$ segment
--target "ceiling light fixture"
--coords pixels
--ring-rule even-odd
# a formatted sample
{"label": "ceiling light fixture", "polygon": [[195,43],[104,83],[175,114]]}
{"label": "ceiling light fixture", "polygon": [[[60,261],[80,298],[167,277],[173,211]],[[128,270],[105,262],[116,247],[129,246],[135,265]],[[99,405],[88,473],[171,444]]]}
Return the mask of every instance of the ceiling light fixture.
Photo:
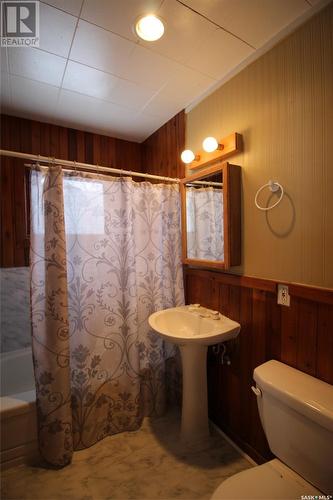
{"label": "ceiling light fixture", "polygon": [[204,151],[208,152],[212,152],[216,150],[220,150],[223,149],[223,145],[218,143],[218,141],[213,137],[206,137],[203,142],[202,145]]}
{"label": "ceiling light fixture", "polygon": [[184,150],[181,154],[181,161],[182,159],[183,163],[188,164],[195,160],[196,161],[200,160],[200,156],[193,153],[193,151],[188,149],[189,150]]}
{"label": "ceiling light fixture", "polygon": [[135,26],[135,31],[140,38],[146,41],[155,41],[159,39],[163,36],[165,29],[164,24],[160,18],[152,14],[150,15],[142,16],[136,21]]}

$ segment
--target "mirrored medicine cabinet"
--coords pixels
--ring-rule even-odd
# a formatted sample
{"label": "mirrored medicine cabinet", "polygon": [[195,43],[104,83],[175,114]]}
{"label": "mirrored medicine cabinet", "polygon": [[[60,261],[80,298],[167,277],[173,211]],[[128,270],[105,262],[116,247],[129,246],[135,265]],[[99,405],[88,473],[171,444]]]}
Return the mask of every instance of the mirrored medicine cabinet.
{"label": "mirrored medicine cabinet", "polygon": [[182,249],[183,263],[200,267],[225,269],[241,264],[241,167],[224,162],[202,170],[181,180],[180,185],[182,217]]}

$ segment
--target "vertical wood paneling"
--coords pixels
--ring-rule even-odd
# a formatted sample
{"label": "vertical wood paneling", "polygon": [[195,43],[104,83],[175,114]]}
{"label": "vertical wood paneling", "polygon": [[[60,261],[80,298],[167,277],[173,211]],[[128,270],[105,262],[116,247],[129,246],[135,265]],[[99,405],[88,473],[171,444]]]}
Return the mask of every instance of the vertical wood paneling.
{"label": "vertical wood paneling", "polygon": [[[291,307],[277,306],[276,283],[260,279],[229,275],[222,273],[184,268],[185,278],[186,303],[197,302],[217,310],[242,324],[238,338],[226,343],[228,354],[231,360],[231,365],[221,365],[221,358],[215,354],[213,348],[209,349],[207,371],[208,375],[209,414],[211,419],[258,462],[272,457],[259,418],[256,398],[251,390],[253,382],[253,369],[271,358],[279,360],[311,375],[333,384],[333,304],[333,291],[318,289],[290,286],[291,300]],[[219,299],[216,305],[216,288]],[[305,295],[313,300],[301,298]]]}
{"label": "vertical wood paneling", "polygon": [[15,178],[12,185],[14,188],[12,195],[14,211],[13,221],[14,231],[14,264],[18,267],[27,265],[28,261],[26,251],[27,225],[26,213],[25,182],[25,168],[21,161],[14,161],[12,172],[15,172]]}
{"label": "vertical wood paneling", "polygon": [[301,336],[302,341],[299,341],[297,345],[297,361],[296,365],[299,369],[308,373],[314,376],[316,375],[317,347],[317,304],[307,300],[298,299],[298,316],[297,314],[298,322],[297,327],[298,335]]}
{"label": "vertical wood paneling", "polygon": [[75,161],[81,162],[85,162],[85,136],[83,131],[77,131],[76,136],[76,157]]}
{"label": "vertical wood paneling", "polygon": [[59,157],[60,150],[59,131],[59,127],[55,125],[50,125],[50,155],[55,158]]}
{"label": "vertical wood paneling", "polygon": [[281,361],[291,366],[296,367],[297,365],[297,356],[298,334],[297,322],[298,312],[298,300],[293,300],[290,307],[283,307],[281,310],[281,330],[282,334],[281,341]]}
{"label": "vertical wood paneling", "polygon": [[252,344],[253,340],[252,333],[252,289],[241,288],[241,313],[239,322],[242,326],[239,336],[240,342],[240,359],[238,367],[239,371],[240,387],[240,393],[235,395],[241,400],[241,427],[239,431],[240,440],[246,441],[250,433],[251,423],[248,417],[248,409],[250,406],[250,400],[252,397],[251,387],[252,371],[252,366],[250,354],[252,351]]}
{"label": "vertical wood paneling", "polygon": [[[19,120],[20,134],[20,151],[26,153],[33,151],[32,146],[32,139],[33,133],[32,135],[31,125],[30,125],[28,120]],[[2,144],[6,144],[3,142],[2,140]]]}
{"label": "vertical wood paneling", "polygon": [[185,177],[184,165],[180,159],[180,154],[185,148],[185,113],[182,111],[176,115],[142,143],[143,171],[158,175],[181,178]]}
{"label": "vertical wood paneling", "polygon": [[[51,158],[55,157],[63,159],[89,163],[97,163],[129,170],[141,170],[141,148],[140,144],[58,126],[9,116],[1,115],[1,148],[47,156]],[[0,266],[5,267],[22,266],[28,264],[27,240],[28,232],[29,208],[27,204],[25,184],[26,174],[23,160],[1,158],[1,259]]]}
{"label": "vertical wood paneling", "polygon": [[[41,144],[40,140],[41,136],[41,124],[40,122],[32,121],[27,123],[31,125],[32,141],[31,145],[32,147],[31,151],[26,151],[29,153],[41,154]],[[4,122],[3,126],[6,126],[6,122],[7,118],[6,116]],[[4,147],[10,149],[5,142]]]}
{"label": "vertical wood paneling", "polygon": [[68,143],[69,139],[68,138],[69,134],[69,130],[67,128],[61,127],[59,129],[59,143],[60,141],[59,148],[59,157],[62,159],[69,159]]}
{"label": "vertical wood paneling", "polygon": [[92,163],[94,164],[101,165],[101,145],[100,136],[96,134],[93,134],[93,159]]}
{"label": "vertical wood paneling", "polygon": [[272,359],[281,359],[281,306],[277,305],[276,296],[275,294],[267,292],[266,295],[266,328],[267,336],[266,353],[266,357]]}
{"label": "vertical wood paneling", "polygon": [[94,162],[94,149],[93,134],[89,132],[85,132],[85,162],[91,164],[95,163]]}
{"label": "vertical wood paneling", "polygon": [[[252,296],[252,352],[251,358],[252,364],[251,368],[253,373],[254,368],[267,361],[266,354],[267,337],[266,334],[266,292],[258,289],[253,289]],[[260,421],[257,405],[256,397],[251,394],[250,401],[250,406],[251,432],[249,437],[249,441],[252,447],[259,450],[266,450],[267,443]]]}
{"label": "vertical wood paneling", "polygon": [[1,164],[1,236],[2,236],[1,240],[2,258],[3,262],[6,262],[8,267],[13,267],[15,263],[14,256],[15,243],[13,218],[14,210],[11,193],[12,193],[13,177],[13,171],[12,167],[13,163],[10,159],[4,159]]}
{"label": "vertical wood paneling", "polygon": [[332,333],[333,317],[333,307],[326,304],[318,304],[317,343],[317,357],[318,361],[317,366],[317,377],[329,383],[333,384],[333,337]]}
{"label": "vertical wood paneling", "polygon": [[72,161],[76,161],[77,155],[77,135],[75,130],[73,129],[68,129],[68,159]]}
{"label": "vertical wood paneling", "polygon": [[50,129],[50,124],[45,124],[41,127],[40,132],[40,154],[46,156],[52,156],[51,153]]}

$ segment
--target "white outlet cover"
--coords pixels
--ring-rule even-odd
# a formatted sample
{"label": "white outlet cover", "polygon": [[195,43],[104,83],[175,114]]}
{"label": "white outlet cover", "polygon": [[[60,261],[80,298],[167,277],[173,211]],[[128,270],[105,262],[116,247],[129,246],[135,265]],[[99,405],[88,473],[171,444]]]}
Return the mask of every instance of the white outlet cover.
{"label": "white outlet cover", "polygon": [[281,305],[289,307],[290,305],[290,300],[289,289],[287,285],[282,284],[278,284],[278,291],[277,302],[280,306]]}

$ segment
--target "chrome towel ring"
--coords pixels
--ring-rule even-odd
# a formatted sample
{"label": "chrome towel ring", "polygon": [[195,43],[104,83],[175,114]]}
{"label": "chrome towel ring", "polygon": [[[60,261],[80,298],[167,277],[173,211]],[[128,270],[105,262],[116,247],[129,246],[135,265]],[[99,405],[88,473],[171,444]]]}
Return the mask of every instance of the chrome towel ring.
{"label": "chrome towel ring", "polygon": [[[255,204],[258,209],[264,211],[266,211],[270,210],[278,205],[281,201],[284,195],[284,190],[282,185],[276,181],[270,180],[269,181],[269,182],[265,184],[261,187],[258,190],[255,196]],[[261,191],[267,187],[269,188],[271,192],[276,192],[280,189],[281,193],[279,199],[272,205],[267,207],[263,207],[258,204],[258,197]]]}

